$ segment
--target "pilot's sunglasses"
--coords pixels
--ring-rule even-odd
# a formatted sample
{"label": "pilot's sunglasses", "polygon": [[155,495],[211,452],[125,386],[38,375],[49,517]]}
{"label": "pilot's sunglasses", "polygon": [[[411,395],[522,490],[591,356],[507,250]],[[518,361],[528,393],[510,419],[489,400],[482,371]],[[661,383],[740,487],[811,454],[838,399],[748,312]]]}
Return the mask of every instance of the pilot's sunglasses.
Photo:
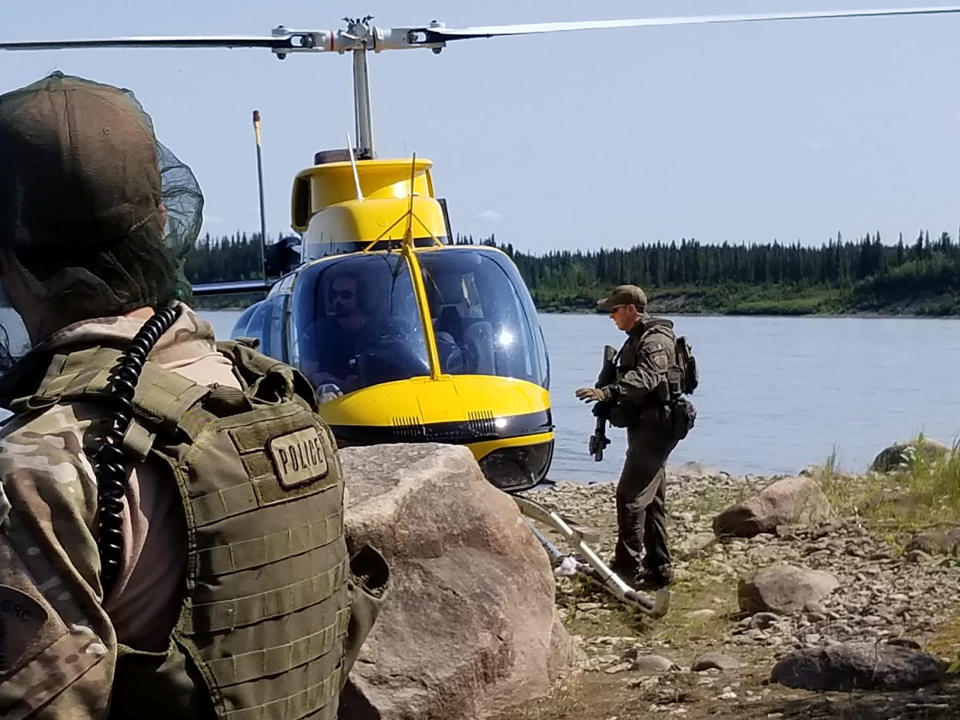
{"label": "pilot's sunglasses", "polygon": [[339,298],[345,300],[353,298],[356,293],[352,290],[330,290],[330,298],[331,300]]}
{"label": "pilot's sunglasses", "polygon": [[616,312],[624,305],[615,305],[610,308],[609,314],[611,317],[616,314]]}

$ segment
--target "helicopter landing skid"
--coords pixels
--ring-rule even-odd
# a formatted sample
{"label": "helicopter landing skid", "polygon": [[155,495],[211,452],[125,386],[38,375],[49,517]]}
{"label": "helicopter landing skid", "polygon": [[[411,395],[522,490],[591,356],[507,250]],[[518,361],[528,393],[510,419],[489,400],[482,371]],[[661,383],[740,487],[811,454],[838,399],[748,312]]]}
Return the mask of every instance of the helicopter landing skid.
{"label": "helicopter landing skid", "polygon": [[[578,528],[573,527],[554,512],[531,500],[512,495],[522,514],[526,517],[529,527],[551,557],[561,565],[576,573],[581,574],[602,587],[621,601],[654,618],[660,618],[666,615],[669,608],[671,593],[668,588],[662,588],[651,597],[636,590],[626,583],[607,566],[586,543],[584,533]],[[573,555],[565,555],[548,539],[529,520],[534,520],[547,524],[562,534],[587,561],[582,561]]]}

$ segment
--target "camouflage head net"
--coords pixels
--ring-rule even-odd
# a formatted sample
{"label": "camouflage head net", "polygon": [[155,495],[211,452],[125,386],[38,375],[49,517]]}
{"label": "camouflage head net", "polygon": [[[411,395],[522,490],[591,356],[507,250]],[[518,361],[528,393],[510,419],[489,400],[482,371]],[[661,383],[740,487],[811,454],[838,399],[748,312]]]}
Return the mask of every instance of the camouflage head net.
{"label": "camouflage head net", "polygon": [[190,292],[181,267],[200,230],[203,197],[192,171],[156,140],[152,122],[131,91],[57,73],[25,87],[0,96],[0,248],[40,303],[53,302],[66,321],[118,315],[143,306],[159,307]]}

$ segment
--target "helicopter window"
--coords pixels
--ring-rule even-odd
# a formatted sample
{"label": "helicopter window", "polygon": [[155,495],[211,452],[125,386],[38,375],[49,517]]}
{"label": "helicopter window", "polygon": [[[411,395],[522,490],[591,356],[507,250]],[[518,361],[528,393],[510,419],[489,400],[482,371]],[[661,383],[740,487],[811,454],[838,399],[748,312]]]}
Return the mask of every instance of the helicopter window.
{"label": "helicopter window", "polygon": [[319,261],[303,272],[295,287],[295,300],[293,304],[292,329],[298,345],[294,364],[312,381],[322,398],[344,394],[375,384],[429,375],[429,365],[425,340],[407,264],[398,253],[368,253]]}
{"label": "helicopter window", "polygon": [[524,379],[547,387],[546,355],[533,304],[519,275],[507,257],[481,250],[458,249],[453,251],[423,253],[418,255],[423,271],[442,371],[451,374],[485,374]]}
{"label": "helicopter window", "polygon": [[264,316],[265,326],[262,334],[264,346],[260,351],[282,361],[287,362],[285,349],[284,330],[287,301],[290,295],[278,294],[268,298],[264,303],[267,308]]}
{"label": "helicopter window", "polygon": [[269,309],[265,301],[260,301],[250,308],[250,314],[245,328],[242,333],[234,333],[250,337],[261,339],[261,344],[257,350],[271,356],[269,339],[265,335],[265,331],[266,322],[269,317]]}

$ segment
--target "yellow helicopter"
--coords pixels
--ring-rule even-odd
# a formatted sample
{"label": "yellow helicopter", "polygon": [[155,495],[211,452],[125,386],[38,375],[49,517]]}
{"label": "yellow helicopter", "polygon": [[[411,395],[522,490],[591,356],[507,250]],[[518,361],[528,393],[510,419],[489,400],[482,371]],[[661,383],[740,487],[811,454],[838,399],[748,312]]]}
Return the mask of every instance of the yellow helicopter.
{"label": "yellow helicopter", "polygon": [[[313,383],[321,400],[321,412],[342,446],[391,442],[439,442],[463,444],[470,448],[487,478],[503,490],[531,488],[545,477],[552,457],[554,437],[550,411],[548,359],[534,304],[513,262],[500,249],[451,245],[445,206],[435,194],[429,159],[355,159],[353,149],[317,153],[314,166],[300,172],[293,183],[292,226],[302,234],[302,263],[272,286],[266,299],[250,307],[236,322],[232,335],[259,338],[262,350],[301,369]],[[196,286],[198,294],[221,288]]]}
{"label": "yellow helicopter", "polygon": [[[572,31],[659,26],[958,13],[960,6],[948,7],[696,16],[451,28],[435,21],[427,25],[385,29],[369,25],[370,18],[346,19],[347,29],[335,31],[291,30],[280,25],[268,36],[133,37],[104,39],[0,43],[0,49],[15,50],[112,47],[267,48],[282,60],[290,53],[352,53],[353,65],[356,146],[316,153],[312,165],[296,175],[292,188],[291,225],[301,236],[297,253],[288,241],[264,250],[275,257],[263,281],[197,285],[195,295],[263,289],[267,297],[245,310],[231,335],[258,338],[262,351],[295,365],[311,379],[321,400],[321,412],[342,445],[432,441],[463,444],[470,448],[488,480],[508,492],[530,488],[545,478],[552,459],[554,438],[549,391],[549,359],[532,299],[510,257],[492,247],[454,245],[444,200],[435,193],[430,161],[422,158],[379,159],[374,151],[366,53],[403,49],[429,49],[437,53],[454,40]],[[258,160],[260,156],[260,122],[255,112]]]}

